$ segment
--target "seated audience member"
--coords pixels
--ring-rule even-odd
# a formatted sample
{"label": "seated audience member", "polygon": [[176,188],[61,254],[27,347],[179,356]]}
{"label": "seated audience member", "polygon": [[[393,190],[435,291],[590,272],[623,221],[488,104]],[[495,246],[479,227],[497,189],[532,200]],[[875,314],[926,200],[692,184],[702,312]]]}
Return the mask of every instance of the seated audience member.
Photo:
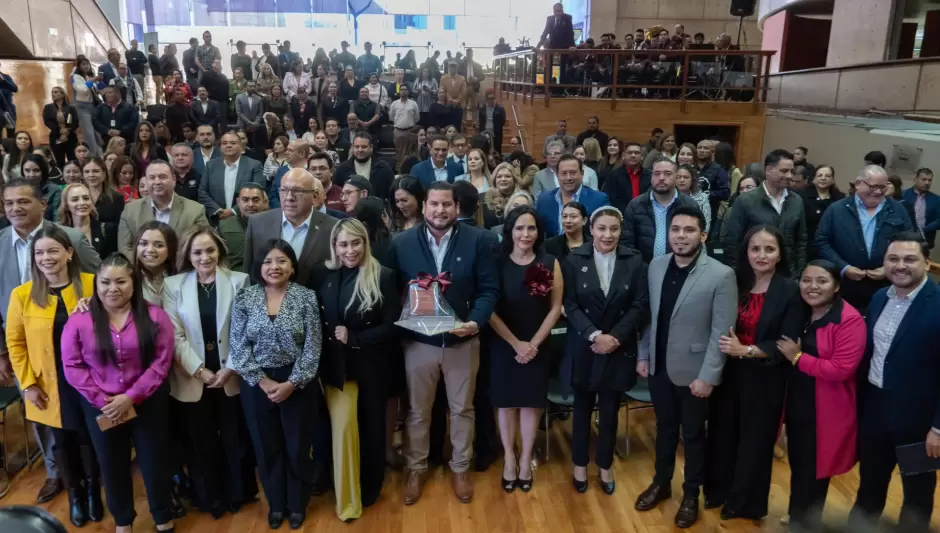
{"label": "seated audience member", "polygon": [[351,103],[350,114],[355,114],[358,119],[360,127],[368,131],[373,137],[377,137],[380,132],[381,107],[374,101],[370,99],[369,89],[363,86],[359,91],[359,95],[358,99]]}
{"label": "seated audience member", "polygon": [[387,201],[391,185],[394,180],[394,172],[388,164],[375,156],[374,151],[373,137],[365,132],[360,132],[355,135],[352,145],[349,159],[337,166],[333,182],[341,188],[350,176],[359,175],[368,178],[373,187],[374,196]]}
{"label": "seated audience member", "polygon": [[342,200],[345,212],[350,215],[354,214],[356,206],[360,200],[371,195],[372,191],[372,184],[364,177],[357,175],[352,175],[345,183],[342,188]]}
{"label": "seated audience member", "polygon": [[588,165],[586,152],[584,146],[577,146],[572,154],[581,161],[584,174],[583,181],[584,185],[595,190],[598,190],[596,171]]}
{"label": "seated audience member", "polygon": [[254,214],[269,210],[269,204],[267,194],[264,188],[253,182],[249,182],[242,185],[238,193],[237,201],[239,208],[238,215],[219,221],[219,232],[228,249],[227,258],[229,267],[236,272],[244,272],[245,258],[245,236],[249,217]]}
{"label": "seated audience member", "polygon": [[541,193],[536,200],[536,209],[545,224],[545,230],[546,236],[554,236],[561,233],[563,225],[561,219],[562,206],[571,201],[577,201],[585,205],[586,209],[591,212],[601,207],[609,204],[608,195],[583,186],[582,163],[572,155],[566,154],[561,156],[557,165],[559,186]]}
{"label": "seated audience member", "polygon": [[199,183],[201,179],[201,175],[196,170],[193,166],[194,162],[194,155],[192,147],[187,143],[178,143],[171,147],[172,166],[173,174],[175,178],[175,193],[192,201],[198,202]]}

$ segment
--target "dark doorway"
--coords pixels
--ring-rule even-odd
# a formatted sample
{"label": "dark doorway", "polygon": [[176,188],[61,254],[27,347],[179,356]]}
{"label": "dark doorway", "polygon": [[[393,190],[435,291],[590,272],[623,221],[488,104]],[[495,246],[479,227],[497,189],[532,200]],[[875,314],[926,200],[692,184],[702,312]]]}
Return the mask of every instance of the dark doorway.
{"label": "dark doorway", "polygon": [[710,139],[727,142],[736,147],[739,133],[739,126],[733,126],[715,125],[701,124],[677,124],[674,128],[677,143],[680,145],[686,143],[697,145],[701,140]]}

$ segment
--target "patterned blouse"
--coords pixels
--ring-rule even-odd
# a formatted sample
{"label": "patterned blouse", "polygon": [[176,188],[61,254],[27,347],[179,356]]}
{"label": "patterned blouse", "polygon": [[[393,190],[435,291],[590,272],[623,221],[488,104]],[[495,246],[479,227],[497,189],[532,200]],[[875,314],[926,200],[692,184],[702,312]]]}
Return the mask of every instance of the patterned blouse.
{"label": "patterned blouse", "polygon": [[265,376],[264,369],[294,365],[289,379],[298,389],[306,386],[317,374],[321,354],[322,338],[318,301],[315,292],[295,283],[289,284],[278,314],[273,320],[268,316],[265,290],[262,285],[254,285],[241,290],[235,298],[231,314],[230,365],[249,385],[256,386]]}

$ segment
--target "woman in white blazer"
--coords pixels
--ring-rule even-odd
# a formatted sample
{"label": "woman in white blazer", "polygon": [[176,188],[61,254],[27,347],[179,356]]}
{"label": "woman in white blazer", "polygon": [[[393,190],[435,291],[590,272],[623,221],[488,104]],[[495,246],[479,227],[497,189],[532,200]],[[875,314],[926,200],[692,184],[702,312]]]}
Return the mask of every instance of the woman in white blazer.
{"label": "woman in white blazer", "polygon": [[233,302],[238,291],[249,285],[248,275],[226,269],[226,249],[220,236],[209,227],[195,227],[184,235],[178,257],[178,274],[166,279],[164,290],[164,308],[173,322],[175,333],[175,361],[169,376],[172,397],[185,405],[180,410],[183,426],[187,434],[187,461],[197,503],[201,510],[219,519],[226,511],[236,513],[242,504],[254,499],[258,492],[248,432],[239,398],[240,378],[229,366],[230,315]]}

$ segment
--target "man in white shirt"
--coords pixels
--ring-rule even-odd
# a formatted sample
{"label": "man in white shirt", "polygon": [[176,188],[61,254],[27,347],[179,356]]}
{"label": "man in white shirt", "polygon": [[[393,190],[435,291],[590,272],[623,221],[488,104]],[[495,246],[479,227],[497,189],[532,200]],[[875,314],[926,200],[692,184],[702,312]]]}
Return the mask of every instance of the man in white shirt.
{"label": "man in white shirt", "polygon": [[416,126],[420,119],[420,111],[417,103],[409,98],[409,90],[407,85],[402,85],[400,89],[400,98],[392,103],[389,110],[389,117],[394,127],[394,138],[397,139],[401,136],[410,133],[410,130]]}
{"label": "man in white shirt", "polygon": [[244,183],[253,182],[263,186],[267,185],[259,162],[250,158],[243,156],[243,150],[241,141],[235,132],[227,132],[222,137],[220,144],[222,159],[211,160],[206,167],[206,172],[199,184],[199,201],[206,207],[206,216],[223,220],[235,215],[237,211],[237,204],[235,200],[235,194]]}

